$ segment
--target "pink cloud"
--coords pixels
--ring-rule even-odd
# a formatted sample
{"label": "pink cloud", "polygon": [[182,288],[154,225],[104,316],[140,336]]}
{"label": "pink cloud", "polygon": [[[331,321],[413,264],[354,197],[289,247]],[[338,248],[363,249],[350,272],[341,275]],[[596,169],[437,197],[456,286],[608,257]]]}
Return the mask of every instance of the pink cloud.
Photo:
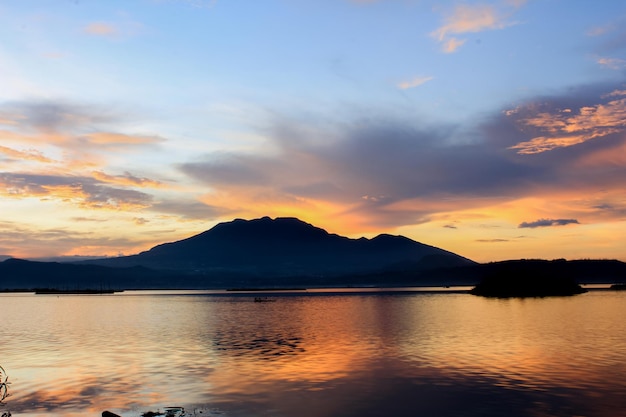
{"label": "pink cloud", "polygon": [[537,128],[545,134],[516,144],[509,148],[517,150],[519,154],[532,154],[545,152],[557,148],[573,146],[591,140],[626,131],[626,91],[616,90],[602,97],[602,99],[621,97],[602,103],[580,107],[576,112],[569,109],[556,110],[549,112],[541,112],[527,116],[518,121],[523,126]]}
{"label": "pink cloud", "polygon": [[498,30],[515,24],[516,23],[508,20],[512,12],[510,8],[516,9],[525,3],[521,0],[507,2],[506,8],[496,8],[495,6],[482,4],[473,5],[461,4],[456,6],[453,11],[444,18],[444,24],[430,34],[434,38],[441,43],[443,52],[450,53],[455,52],[465,43],[466,39],[461,39],[456,36],[461,34],[482,32],[488,30]]}
{"label": "pink cloud", "polygon": [[119,32],[118,28],[114,25],[109,23],[101,22],[93,22],[84,27],[83,31],[91,35],[109,37],[117,35]]}

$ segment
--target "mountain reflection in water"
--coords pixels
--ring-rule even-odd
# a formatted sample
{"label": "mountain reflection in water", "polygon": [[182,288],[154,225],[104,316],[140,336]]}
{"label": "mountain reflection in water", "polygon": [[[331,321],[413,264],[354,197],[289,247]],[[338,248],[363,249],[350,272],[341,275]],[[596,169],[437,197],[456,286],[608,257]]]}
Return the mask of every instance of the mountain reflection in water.
{"label": "mountain reflection in water", "polygon": [[576,297],[515,300],[494,300],[454,293],[379,293],[287,294],[272,297],[276,303],[254,303],[254,295],[220,296],[195,293],[168,295],[154,292],[96,296],[57,296],[0,295],[5,315],[0,335],[4,347],[0,361],[12,378],[11,394],[3,408],[17,416],[98,416],[106,409],[128,417],[171,405],[183,405],[189,411],[202,408],[204,415],[237,416],[311,417],[338,416],[615,416],[626,415],[626,324],[621,318],[626,292],[593,291]]}

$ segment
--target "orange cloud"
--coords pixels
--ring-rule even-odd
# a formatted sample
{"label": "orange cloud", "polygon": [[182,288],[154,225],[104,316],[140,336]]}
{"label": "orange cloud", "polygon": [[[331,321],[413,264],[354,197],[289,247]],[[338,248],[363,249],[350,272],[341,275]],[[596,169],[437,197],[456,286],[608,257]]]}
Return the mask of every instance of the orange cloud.
{"label": "orange cloud", "polygon": [[406,81],[398,83],[397,87],[400,89],[404,90],[414,88],[419,86],[427,82],[432,80],[434,77],[430,76],[425,76],[427,77],[416,77],[408,81]]}
{"label": "orange cloud", "polygon": [[443,40],[450,34],[457,34],[471,32],[478,32],[488,29],[499,29],[505,26],[498,16],[496,11],[492,6],[486,5],[475,5],[473,6],[462,4],[457,6],[452,14],[446,17],[446,24],[432,33],[439,41]]}
{"label": "orange cloud", "polygon": [[90,144],[108,146],[131,145],[142,145],[158,143],[163,141],[163,139],[157,136],[133,135],[129,135],[120,133],[102,132],[93,133],[82,136],[82,139]]}
{"label": "orange cloud", "polygon": [[6,197],[21,198],[35,197],[39,198],[52,199],[71,204],[84,208],[134,211],[148,207],[152,204],[152,196],[139,191],[126,189],[108,187],[100,184],[89,178],[81,177],[27,174],[0,173],[0,193]]}
{"label": "orange cloud", "polygon": [[626,67],[626,61],[622,59],[616,58],[598,58],[597,63],[602,66],[609,68],[609,69],[618,70],[622,69]]}
{"label": "orange cloud", "polygon": [[[60,102],[34,101],[30,102],[9,103],[0,105],[0,151],[4,168],[16,173],[29,173],[33,175],[42,175],[89,176],[94,169],[102,172],[113,156],[117,162],[124,159],[129,151],[141,149],[157,150],[156,145],[165,140],[156,135],[117,133],[110,128],[123,121],[126,116],[116,115],[109,111],[91,106]],[[130,175],[114,177],[97,174],[97,179],[103,182],[126,186],[157,187],[162,185],[155,181]]]}
{"label": "orange cloud", "polygon": [[142,177],[137,177],[127,172],[123,175],[109,175],[103,172],[99,171],[93,171],[92,174],[94,178],[101,182],[125,186],[136,186],[150,188],[160,188],[164,185],[161,182]]}
{"label": "orange cloud", "polygon": [[41,152],[36,150],[20,151],[10,148],[4,146],[0,146],[0,152],[6,155],[11,158],[21,160],[31,160],[44,163],[49,163],[54,161],[44,156]]}
{"label": "orange cloud", "polygon": [[562,147],[567,147],[582,143],[591,138],[579,135],[574,136],[552,137],[536,137],[529,141],[519,143],[516,145],[509,148],[512,149],[517,149],[519,154],[525,155],[539,153]]}
{"label": "orange cloud", "polygon": [[[544,152],[557,148],[573,146],[594,139],[604,137],[608,135],[626,131],[626,98],[619,98],[605,103],[582,107],[575,112],[569,109],[554,111],[550,113],[541,112],[519,120],[522,125],[538,128],[543,131],[550,134],[536,137],[528,141],[520,142],[508,149],[517,149],[519,154],[532,154]],[[622,97],[626,95],[626,91],[616,90],[602,98]],[[515,111],[506,114],[513,115]]]}
{"label": "orange cloud", "polygon": [[442,47],[442,51],[446,53],[452,53],[454,52],[462,46],[466,41],[464,40],[460,40],[456,38],[450,38],[443,42]]}
{"label": "orange cloud", "polygon": [[[512,12],[504,12],[491,5],[480,4],[474,5],[461,4],[456,6],[452,13],[445,17],[445,24],[429,34],[442,44],[442,50],[447,53],[455,52],[458,48],[464,44],[465,40],[456,38],[454,35],[481,32],[487,30],[497,30],[516,24],[507,20]],[[518,8],[525,2],[520,0],[508,3],[508,7]]]}
{"label": "orange cloud", "polygon": [[136,35],[141,32],[144,26],[140,23],[129,19],[125,19],[115,23],[99,21],[89,23],[82,28],[82,32],[92,36],[112,39],[121,39]]}
{"label": "orange cloud", "polygon": [[52,146],[58,146],[62,147],[71,145],[71,136],[55,132],[40,132],[36,134],[30,134],[20,133],[8,130],[0,130],[0,139],[5,143],[11,142],[15,144],[23,145],[25,144],[41,146],[43,145]]}
{"label": "orange cloud", "polygon": [[117,34],[118,30],[116,26],[112,24],[103,22],[93,22],[83,28],[83,31],[91,35],[100,36],[113,36]]}

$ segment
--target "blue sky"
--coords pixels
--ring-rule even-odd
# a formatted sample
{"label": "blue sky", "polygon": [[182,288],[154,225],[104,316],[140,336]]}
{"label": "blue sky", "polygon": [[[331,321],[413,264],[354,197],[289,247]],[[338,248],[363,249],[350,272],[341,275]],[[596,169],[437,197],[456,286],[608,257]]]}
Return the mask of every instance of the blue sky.
{"label": "blue sky", "polygon": [[295,216],[336,233],[355,237],[383,232],[401,234],[481,261],[525,257],[626,257],[619,238],[625,232],[626,104],[626,4],[618,1],[531,1],[293,0],[256,2],[231,0],[56,1],[32,0],[0,3],[0,207],[0,253],[26,256],[133,253],[158,243],[180,239],[236,217]]}

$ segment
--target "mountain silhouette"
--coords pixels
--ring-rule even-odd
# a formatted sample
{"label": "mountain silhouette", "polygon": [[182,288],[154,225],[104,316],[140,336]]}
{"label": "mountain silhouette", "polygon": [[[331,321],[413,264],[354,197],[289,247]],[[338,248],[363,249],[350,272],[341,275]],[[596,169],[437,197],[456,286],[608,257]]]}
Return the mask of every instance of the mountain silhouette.
{"label": "mountain silhouette", "polygon": [[353,239],[333,234],[295,218],[275,218],[264,217],[252,220],[239,219],[219,224],[207,231],[180,241],[158,245],[147,251],[131,256],[84,261],[80,263],[113,267],[129,267],[140,266],[153,269],[200,274],[225,274],[233,276],[270,277],[323,277],[375,273],[410,269],[422,271],[442,267],[453,267],[475,264],[470,260],[445,250],[417,242],[405,237],[382,234],[371,239],[363,238]]}
{"label": "mountain silhouette", "polygon": [[[219,224],[207,231],[179,241],[158,245],[147,251],[132,256],[84,260],[76,262],[40,262],[16,259],[0,260],[0,290],[54,289],[71,291],[80,290],[258,288],[376,286],[441,286],[482,284],[473,293],[497,296],[519,296],[553,294],[554,284],[561,288],[563,283],[626,283],[626,263],[615,260],[512,260],[479,264],[448,251],[414,241],[405,237],[383,234],[371,239],[363,238],[353,239],[330,233],[295,218],[263,218],[251,220],[236,220]],[[495,293],[485,293],[495,288]]]}
{"label": "mountain silhouette", "polygon": [[151,287],[167,282],[169,278],[158,272],[141,267],[113,268],[96,265],[80,265],[68,263],[50,262],[41,262],[12,258],[0,262],[0,290],[25,289],[58,289],[62,290],[109,289],[141,288],[145,285]]}

